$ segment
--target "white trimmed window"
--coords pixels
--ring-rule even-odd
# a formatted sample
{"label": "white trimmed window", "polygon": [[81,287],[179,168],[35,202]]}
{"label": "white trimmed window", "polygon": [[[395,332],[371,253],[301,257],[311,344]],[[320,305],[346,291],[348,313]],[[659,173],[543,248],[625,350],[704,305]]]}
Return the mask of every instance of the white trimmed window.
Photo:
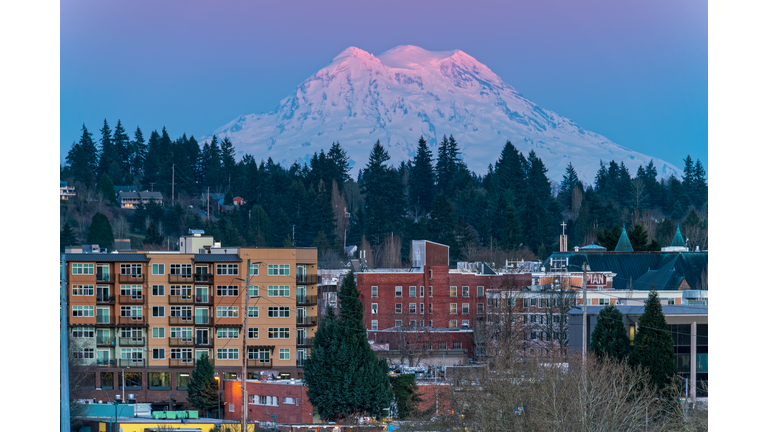
{"label": "white trimmed window", "polygon": [[417,307],[416,303],[409,303],[409,313],[412,314],[416,314],[417,312]]}
{"label": "white trimmed window", "polygon": [[372,320],[371,323],[371,330],[378,330],[378,320]]}
{"label": "white trimmed window", "polygon": [[192,285],[170,285],[170,296],[180,296],[191,300],[192,294]]}
{"label": "white trimmed window", "polygon": [[129,275],[139,277],[143,274],[142,269],[142,264],[120,264],[120,275]]}
{"label": "white trimmed window", "polygon": [[456,328],[457,326],[457,320],[450,320],[449,323],[449,327],[452,328]]}
{"label": "white trimmed window", "polygon": [[236,264],[216,264],[216,275],[239,275],[239,266]]}
{"label": "white trimmed window", "polygon": [[433,314],[433,303],[429,303],[429,314]]}
{"label": "white trimmed window", "polygon": [[258,318],[259,316],[259,307],[257,306],[253,307],[249,306],[248,309],[248,317],[251,318]]}
{"label": "white trimmed window", "polygon": [[400,303],[396,303],[395,306],[395,313],[397,314],[401,314],[402,312],[402,304]]}
{"label": "white trimmed window", "polygon": [[94,296],[94,286],[92,285],[72,284],[72,296]]}
{"label": "white trimmed window", "polygon": [[395,289],[395,297],[402,297],[402,286],[396,286]]}
{"label": "white trimmed window", "polygon": [[378,305],[377,303],[373,303],[371,304],[372,310],[371,314],[378,314]]}
{"label": "white trimmed window", "polygon": [[378,287],[376,286],[372,286],[371,289],[371,297],[373,298],[377,298],[378,296]]}
{"label": "white trimmed window", "polygon": [[238,315],[239,306],[218,306],[216,311],[217,317],[222,318],[237,318],[239,314]]}
{"label": "white trimmed window", "polygon": [[163,285],[153,285],[152,288],[152,295],[155,296],[164,296],[165,294],[165,286]]}
{"label": "white trimmed window", "polygon": [[88,264],[84,263],[72,263],[72,275],[94,275],[94,264],[92,263]]}
{"label": "white trimmed window", "polygon": [[424,303],[420,303],[420,314],[424,314],[425,312]]}
{"label": "white trimmed window", "polygon": [[453,344],[453,349],[455,350],[462,349],[462,342],[460,341],[454,341]]}
{"label": "white trimmed window", "polygon": [[268,309],[268,318],[290,318],[290,308],[286,306],[278,306],[274,307],[270,306]]}
{"label": "white trimmed window", "polygon": [[483,297],[484,295],[484,287],[482,286],[477,286],[477,297]]}
{"label": "white trimmed window", "polygon": [[239,329],[237,328],[218,328],[217,331],[217,338],[220,339],[235,339],[239,337]]}
{"label": "white trimmed window", "polygon": [[465,297],[469,297],[469,286],[462,286],[462,296]]}
{"label": "white trimmed window", "polygon": [[163,360],[166,358],[165,355],[165,349],[163,348],[153,348],[152,351],[152,358],[155,360]]}
{"label": "white trimmed window", "polygon": [[92,348],[81,348],[83,349],[78,349],[74,351],[73,352],[73,358],[78,359],[93,359],[95,350]]}
{"label": "white trimmed window", "polygon": [[268,297],[290,297],[290,285],[282,285],[278,286],[270,285],[268,288]]}
{"label": "white trimmed window", "polygon": [[402,320],[395,320],[395,327],[402,327]]}
{"label": "white trimmed window", "polygon": [[130,296],[134,298],[142,298],[142,285],[120,285],[120,296]]}
{"label": "white trimmed window", "polygon": [[484,313],[484,303],[477,303],[477,313],[480,314]]}
{"label": "white trimmed window", "polygon": [[469,303],[463,303],[462,306],[462,314],[469,314],[469,312],[470,308]]}
{"label": "white trimmed window", "polygon": [[152,309],[152,316],[155,317],[165,317],[165,307],[163,306],[153,306]]}
{"label": "white trimmed window", "polygon": [[180,317],[184,320],[192,320],[192,306],[170,306],[171,317]]}
{"label": "white trimmed window", "polygon": [[170,339],[181,339],[185,341],[192,341],[192,327],[170,327]]}
{"label": "white trimmed window", "polygon": [[217,351],[217,359],[222,360],[239,360],[239,350],[236,348],[218,348]]}
{"label": "white trimmed window", "polygon": [[179,275],[185,277],[191,277],[192,273],[192,264],[170,264],[170,275]]}
{"label": "white trimmed window", "polygon": [[469,320],[462,320],[462,326],[468,326],[469,324]]}
{"label": "white trimmed window", "polygon": [[250,270],[249,272],[251,276],[258,276],[259,272],[259,264],[257,263],[251,263],[250,266]]}
{"label": "white trimmed window", "polygon": [[92,327],[75,327],[72,331],[72,337],[75,338],[93,338],[94,336],[94,328]]}
{"label": "white trimmed window", "polygon": [[268,276],[290,276],[290,265],[284,264],[268,264]]}
{"label": "white trimmed window", "polygon": [[286,348],[280,348],[279,351],[279,359],[282,360],[290,360],[290,349]]}
{"label": "white trimmed window", "polygon": [[290,327],[282,327],[278,328],[270,327],[268,330],[268,339],[289,339],[290,335]]}
{"label": "white trimmed window", "polygon": [[457,303],[451,303],[450,306],[449,313],[452,314],[457,314]]}
{"label": "white trimmed window", "polygon": [[455,286],[451,286],[450,289],[450,297],[457,297],[457,287]]}
{"label": "white trimmed window", "polygon": [[409,286],[409,297],[416,297],[417,293],[416,290],[416,286]]}
{"label": "white trimmed window", "polygon": [[429,297],[433,297],[433,287],[431,286],[429,286]]}
{"label": "white trimmed window", "polygon": [[249,286],[249,296],[252,297],[258,297],[259,295],[259,286],[257,285],[253,286]]}
{"label": "white trimmed window", "polygon": [[152,275],[164,275],[165,273],[165,264],[152,264]]}
{"label": "white trimmed window", "polygon": [[217,296],[228,296],[235,297],[239,296],[239,286],[235,285],[217,285]]}
{"label": "white trimmed window", "polygon": [[248,338],[253,339],[258,339],[259,335],[259,328],[257,327],[249,327],[248,330]]}
{"label": "white trimmed window", "polygon": [[152,338],[159,339],[165,338],[165,327],[153,327],[152,330]]}
{"label": "white trimmed window", "polygon": [[72,317],[94,317],[94,306],[72,306]]}

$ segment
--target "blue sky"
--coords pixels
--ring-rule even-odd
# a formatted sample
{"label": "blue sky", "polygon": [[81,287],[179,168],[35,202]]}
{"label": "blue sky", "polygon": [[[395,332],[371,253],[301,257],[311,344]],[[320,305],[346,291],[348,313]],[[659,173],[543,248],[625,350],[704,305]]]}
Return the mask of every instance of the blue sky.
{"label": "blue sky", "polygon": [[455,1],[325,2],[216,2],[167,0],[126,2],[70,1],[61,3],[61,114],[60,147],[62,160],[84,123],[96,137],[105,117],[112,128],[119,118],[131,134],[138,124],[146,135],[165,126],[172,138],[183,134],[201,136],[243,114],[270,111],[300,83],[325,65],[342,50],[353,45],[377,55],[398,45],[410,44],[434,51],[460,49],[482,62],[530,100],[624,146],[680,165],[687,154],[708,166],[707,2],[686,0],[670,1],[619,2],[603,0],[574,2],[565,0],[459,2]]}

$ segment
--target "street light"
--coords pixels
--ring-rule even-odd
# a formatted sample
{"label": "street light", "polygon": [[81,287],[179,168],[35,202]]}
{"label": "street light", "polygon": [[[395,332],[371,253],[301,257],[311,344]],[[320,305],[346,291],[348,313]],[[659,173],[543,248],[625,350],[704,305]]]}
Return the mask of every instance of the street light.
{"label": "street light", "polygon": [[[248,321],[248,309],[251,296],[250,295],[250,280],[255,275],[251,275],[251,267],[254,263],[257,267],[257,272],[256,276],[258,276],[258,266],[264,262],[251,263],[250,258],[247,262],[247,271],[248,279],[238,278],[233,278],[245,282],[246,286],[246,298],[244,314],[243,331],[242,371],[241,382],[242,401],[241,408],[242,413],[241,426],[241,431],[247,431],[247,392],[246,388],[247,366],[247,343]],[[258,298],[261,296],[255,296]]]}
{"label": "street light", "polygon": [[[111,402],[115,407],[115,423],[114,421],[113,431],[116,430],[117,425],[118,409],[118,404],[116,400],[112,402]],[[100,390],[104,391],[107,397],[107,402],[109,402],[109,394],[102,388],[96,388],[96,390]]]}
{"label": "street light", "polygon": [[220,381],[220,377],[218,373],[214,373],[214,379],[216,380],[217,386],[217,395],[218,399],[217,410],[217,415],[218,419],[221,419],[221,411],[220,413],[221,405],[221,398]]}

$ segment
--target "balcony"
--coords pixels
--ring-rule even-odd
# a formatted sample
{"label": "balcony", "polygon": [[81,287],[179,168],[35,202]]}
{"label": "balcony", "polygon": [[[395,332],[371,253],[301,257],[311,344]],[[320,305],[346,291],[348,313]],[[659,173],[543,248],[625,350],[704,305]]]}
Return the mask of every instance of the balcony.
{"label": "balcony", "polygon": [[315,338],[307,337],[297,337],[297,347],[311,347],[313,344],[313,339]]}
{"label": "balcony", "polygon": [[297,305],[307,306],[307,305],[311,306],[312,305],[317,305],[317,295],[298,295],[296,301]]}
{"label": "balcony", "polygon": [[143,337],[129,337],[125,338],[120,336],[119,340],[119,344],[122,346],[142,346],[146,343]]}
{"label": "balcony", "polygon": [[191,274],[170,274],[169,277],[169,283],[186,283],[190,284],[194,282],[193,275]]}
{"label": "balcony", "polygon": [[202,326],[209,326],[213,325],[213,317],[211,316],[195,316],[194,323],[195,325]]}
{"label": "balcony", "polygon": [[115,297],[111,296],[97,295],[96,298],[96,303],[99,304],[114,304],[115,302]]}
{"label": "balcony", "polygon": [[169,297],[169,304],[172,305],[189,305],[194,304],[194,299],[191,294],[186,295],[170,296]]}
{"label": "balcony", "polygon": [[265,360],[255,359],[248,359],[247,362],[247,367],[250,368],[255,368],[259,369],[270,368],[272,367],[272,359]]}
{"label": "balcony", "polygon": [[213,274],[205,273],[201,273],[203,274],[194,274],[194,283],[198,283],[209,284],[213,283]]}
{"label": "balcony", "polygon": [[114,324],[116,324],[111,320],[110,316],[97,316],[97,321],[95,325],[97,327],[101,327],[110,326]]}
{"label": "balcony", "polygon": [[142,316],[118,316],[118,324],[123,325],[135,326],[136,325],[146,325],[146,317]]}
{"label": "balcony", "polygon": [[188,338],[169,338],[169,346],[174,347],[190,347],[194,346],[194,342],[192,338],[190,337],[186,337]]}
{"label": "balcony", "polygon": [[318,282],[318,276],[315,274],[311,275],[305,274],[297,274],[296,277],[296,284],[299,285],[308,285],[317,284]]}
{"label": "balcony", "polygon": [[117,367],[145,367],[146,363],[145,359],[141,358],[125,359],[121,358],[116,360]]}
{"label": "balcony", "polygon": [[122,304],[144,304],[146,300],[144,296],[140,294],[135,294],[137,295],[120,295],[119,298],[119,302]]}
{"label": "balcony", "polygon": [[180,359],[169,359],[169,367],[174,368],[193,368],[195,364],[194,359],[192,358],[184,358]]}
{"label": "balcony", "polygon": [[96,279],[97,283],[114,283],[114,278],[111,278],[110,274],[106,274],[101,272],[96,271]]}
{"label": "balcony", "polygon": [[200,348],[212,348],[213,346],[213,338],[196,338],[194,342],[194,346]]}
{"label": "balcony", "polygon": [[100,337],[97,337],[97,341],[96,342],[97,346],[102,347],[111,347],[115,345],[115,338],[113,337],[108,337],[104,338]]}
{"label": "balcony", "polygon": [[99,367],[115,367],[116,363],[116,359],[97,359],[97,361],[96,365]]}
{"label": "balcony", "polygon": [[118,276],[118,280],[120,283],[133,284],[142,284],[145,282],[145,278],[144,274],[121,274]]}
{"label": "balcony", "polygon": [[174,325],[190,325],[190,327],[193,323],[193,317],[191,316],[171,316],[173,317],[169,317],[169,324]]}
{"label": "balcony", "polygon": [[300,326],[316,326],[317,324],[317,316],[297,316],[297,325]]}
{"label": "balcony", "polygon": [[195,296],[194,299],[194,304],[197,305],[213,305],[213,301],[212,296],[207,295],[205,296]]}
{"label": "balcony", "polygon": [[303,367],[304,361],[305,359],[302,357],[298,358],[297,357],[296,363],[296,367]]}

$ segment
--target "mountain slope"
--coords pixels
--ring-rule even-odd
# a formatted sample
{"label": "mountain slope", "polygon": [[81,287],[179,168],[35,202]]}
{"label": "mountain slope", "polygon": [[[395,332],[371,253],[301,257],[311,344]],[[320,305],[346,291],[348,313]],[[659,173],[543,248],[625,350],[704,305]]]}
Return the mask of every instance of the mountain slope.
{"label": "mountain slope", "polygon": [[[267,113],[241,116],[213,132],[221,137],[228,135],[240,153],[250,153],[258,160],[270,157],[280,163],[307,162],[312,153],[330,149],[332,142],[339,141],[348,152],[355,171],[365,166],[373,143],[380,139],[395,163],[413,156],[419,136],[423,135],[436,155],[437,146],[443,135],[454,134],[469,168],[478,173],[486,173],[488,165],[497,159],[505,142],[509,140],[527,155],[532,148],[545,163],[552,179],[559,180],[569,162],[573,163],[583,181],[593,182],[600,160],[624,161],[633,175],[640,163],[647,164],[652,158],[618,145],[600,135],[583,129],[570,120],[538,106],[521,95],[484,65],[462,51],[432,52],[413,46],[400,46],[376,56],[354,47],[347,48],[328,65],[299,85],[294,93],[281,101],[276,109]],[[663,178],[681,171],[670,163],[656,159],[654,164]]]}

